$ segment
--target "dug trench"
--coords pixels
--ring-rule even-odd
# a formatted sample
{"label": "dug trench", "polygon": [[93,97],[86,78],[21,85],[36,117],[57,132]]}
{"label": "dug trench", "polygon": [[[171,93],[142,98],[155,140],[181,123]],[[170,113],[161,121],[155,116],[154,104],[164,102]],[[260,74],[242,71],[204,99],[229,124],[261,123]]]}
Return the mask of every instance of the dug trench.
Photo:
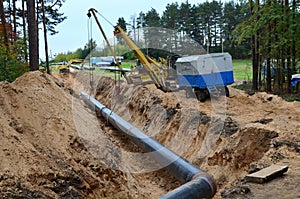
{"label": "dug trench", "polygon": [[[147,167],[152,162],[136,154],[144,154],[130,139],[108,124],[106,118],[98,117],[96,113],[85,106],[78,96],[80,91],[89,89],[88,74],[74,76],[70,75],[55,77],[33,71],[24,75],[12,83],[0,82],[0,104],[1,108],[0,129],[1,140],[0,145],[0,198],[158,198],[181,184],[161,167]],[[115,81],[106,77],[102,77],[94,84],[95,91],[91,94],[101,102],[125,119],[150,135],[169,148],[208,173],[214,178],[218,186],[218,191],[214,198],[263,198],[265,193],[264,188],[268,189],[268,197],[282,198],[283,194],[289,198],[295,198],[299,196],[295,190],[300,181],[299,172],[299,134],[300,130],[299,119],[299,103],[289,103],[276,96],[271,96],[264,93],[258,93],[250,96],[242,91],[230,88],[231,96],[227,101],[226,113],[223,121],[216,120],[211,102],[200,103],[194,98],[186,99],[184,91],[164,93],[151,84],[141,86],[120,84],[120,93],[116,94]],[[245,174],[272,164],[287,164],[291,167],[285,176],[266,185],[251,184],[243,181]],[[204,141],[212,137],[211,146],[203,150]],[[248,191],[235,191],[228,191],[229,189],[246,186]],[[222,124],[222,128],[218,128],[212,128],[218,122]],[[284,186],[289,189],[282,191]],[[213,132],[216,129],[220,132]]]}
{"label": "dug trench", "polygon": [[[98,85],[96,92],[96,98],[110,108],[115,112],[147,133],[169,148],[199,167],[202,168],[214,177],[218,185],[218,192],[214,198],[225,197],[238,197],[242,198],[247,197],[256,197],[250,192],[230,192],[231,195],[225,194],[227,188],[237,186],[243,184],[252,187],[254,193],[257,186],[243,181],[245,175],[273,164],[290,164],[295,166],[294,162],[299,163],[299,156],[297,150],[299,146],[299,124],[296,122],[299,113],[299,109],[287,109],[292,111],[290,114],[279,116],[264,118],[264,115],[272,111],[275,115],[291,105],[276,96],[269,95],[265,93],[257,93],[256,96],[249,96],[244,92],[230,88],[232,95],[227,101],[225,117],[222,128],[219,128],[220,132],[213,132],[214,128],[212,128],[218,120],[214,120],[215,114],[213,111],[211,102],[201,103],[194,99],[186,99],[183,91],[179,91],[172,93],[165,93],[157,89],[151,84],[143,86],[128,87],[126,84],[121,85],[121,92],[116,96],[114,81],[107,85],[108,79],[103,78]],[[215,145],[209,147],[205,155],[201,154],[203,151],[204,139],[214,139]],[[254,104],[259,107],[264,106],[263,110],[258,110],[252,117],[247,115],[248,108],[256,108],[250,105]],[[298,166],[292,174],[297,176],[291,183],[295,187],[300,179],[298,173],[300,168]],[[282,129],[286,120],[291,124],[289,129]],[[275,198],[281,198],[280,194],[274,193]],[[274,102],[268,103],[271,96]],[[286,143],[285,147],[279,143]],[[244,105],[239,104],[243,100]],[[295,193],[291,198],[299,194]],[[248,116],[247,121],[243,118]],[[291,141],[280,141],[286,139]],[[243,110],[247,112],[241,114]],[[293,116],[296,120],[291,120]],[[238,107],[239,111],[235,111]],[[273,123],[274,119],[277,123]]]}

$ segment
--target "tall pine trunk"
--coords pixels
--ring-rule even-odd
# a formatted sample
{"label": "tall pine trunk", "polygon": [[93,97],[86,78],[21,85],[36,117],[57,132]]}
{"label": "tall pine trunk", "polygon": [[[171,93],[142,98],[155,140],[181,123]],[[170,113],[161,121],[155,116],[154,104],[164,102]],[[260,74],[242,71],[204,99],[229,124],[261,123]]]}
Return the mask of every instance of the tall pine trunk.
{"label": "tall pine trunk", "polygon": [[[297,32],[297,28],[295,25],[293,29],[292,44],[292,72],[294,73],[298,72],[296,70],[297,63],[296,56],[296,41],[297,43],[296,38],[298,33]],[[296,11],[297,7],[296,4],[296,0],[293,0],[292,3],[293,16],[292,17],[292,24],[296,24]],[[298,86],[297,88],[299,88]]]}
{"label": "tall pine trunk", "polygon": [[46,22],[45,9],[44,0],[42,0],[42,9],[43,21],[44,37],[45,52],[46,62],[46,70],[48,74],[50,74],[49,63],[48,47],[47,35]]}
{"label": "tall pine trunk", "polygon": [[28,24],[28,29],[29,49],[29,58],[30,70],[33,71],[37,70],[39,69],[39,65],[38,46],[38,33],[36,19],[35,4],[35,0],[27,0],[27,8],[28,14],[27,18]]}
{"label": "tall pine trunk", "polygon": [[[287,48],[286,51],[287,55],[285,63],[286,64],[287,74],[286,73],[287,79],[287,92],[290,93],[291,93],[291,75],[292,77],[291,70],[291,44],[289,41],[286,47]],[[287,37],[289,37],[288,32],[290,24],[289,15],[290,8],[289,7],[289,0],[285,0],[285,7],[286,25],[286,32]]]}
{"label": "tall pine trunk", "polygon": [[[271,51],[271,38],[270,40],[271,35],[268,35],[268,39],[266,44],[267,46],[267,68],[266,73],[267,71],[266,82],[266,91],[271,92],[272,90],[272,76],[270,55]],[[271,30],[271,25],[269,22],[267,26],[268,34],[270,34]],[[271,7],[271,1],[269,0],[267,1],[268,7]]]}
{"label": "tall pine trunk", "polygon": [[[251,40],[252,58],[252,71],[253,69],[252,78],[253,83],[252,85],[252,89],[256,91],[258,90],[258,68],[257,51],[257,44],[256,39],[257,41],[257,37],[256,33],[252,33]],[[253,9],[254,10],[253,2],[254,1],[250,0],[250,13],[252,17],[254,13]]]}
{"label": "tall pine trunk", "polygon": [[16,0],[13,0],[13,28],[14,26],[13,31],[13,41],[14,43],[17,39],[17,28],[16,13]]}

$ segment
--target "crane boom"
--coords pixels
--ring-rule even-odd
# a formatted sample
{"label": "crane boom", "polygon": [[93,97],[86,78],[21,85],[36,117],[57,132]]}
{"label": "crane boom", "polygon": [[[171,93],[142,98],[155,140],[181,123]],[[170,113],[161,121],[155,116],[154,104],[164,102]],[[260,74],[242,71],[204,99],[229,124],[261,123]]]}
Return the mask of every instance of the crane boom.
{"label": "crane boom", "polygon": [[124,78],[126,79],[127,83],[131,83],[131,81],[127,76],[124,70],[123,69],[123,68],[117,60],[118,60],[109,41],[108,40],[104,31],[96,15],[97,12],[98,11],[93,8],[89,9],[88,13],[88,17],[92,17],[90,16],[93,15],[100,30],[108,46],[110,51],[114,58],[116,64],[120,70]]}
{"label": "crane boom", "polygon": [[150,77],[156,86],[158,88],[166,92],[170,90],[166,87],[164,82],[159,76],[153,68],[153,67],[151,64],[151,63],[157,67],[159,64],[149,57],[148,56],[146,57],[142,52],[136,45],[127,35],[124,31],[120,26],[116,26],[115,29],[115,35],[118,34],[120,34],[130,48],[134,53],[144,67],[148,73]]}
{"label": "crane boom", "polygon": [[[153,82],[156,86],[158,88],[165,92],[170,91],[170,90],[165,84],[164,79],[160,77],[159,72],[158,72],[153,68],[156,67],[160,72],[162,69],[162,67],[152,59],[149,57],[144,55],[142,52],[130,38],[120,26],[116,26],[114,31],[115,35],[120,34],[130,48],[134,53],[146,70],[150,77]],[[88,10],[88,15],[90,18],[92,14],[93,15],[100,30],[109,48],[109,49],[113,56],[115,60],[117,60],[116,56],[114,52],[98,19],[96,15],[97,11],[93,8],[92,8]],[[121,65],[117,62],[116,63],[117,65],[122,73],[122,74],[128,83],[132,83],[131,79],[127,77],[127,76]]]}

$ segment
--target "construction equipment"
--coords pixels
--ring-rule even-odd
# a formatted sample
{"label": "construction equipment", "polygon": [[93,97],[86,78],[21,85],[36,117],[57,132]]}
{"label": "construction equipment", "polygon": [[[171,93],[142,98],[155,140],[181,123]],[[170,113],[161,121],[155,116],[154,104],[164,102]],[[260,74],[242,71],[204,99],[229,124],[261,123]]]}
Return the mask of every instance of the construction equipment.
{"label": "construction equipment", "polygon": [[130,48],[134,53],[140,62],[143,66],[153,82],[156,86],[158,88],[165,92],[171,91],[171,90],[166,84],[165,80],[168,74],[167,75],[166,69],[158,63],[152,58],[148,56],[145,56],[142,52],[136,45],[127,35],[124,31],[120,26],[116,26],[114,31],[115,35],[120,34]]}
{"label": "construction equipment", "polygon": [[[199,101],[204,102],[208,95],[218,97],[223,94],[229,97],[229,91],[227,86],[234,82],[232,67],[232,59],[229,53],[216,53],[183,57],[178,56],[170,59],[170,63],[175,61],[176,70],[175,74],[171,74],[170,66],[160,65],[157,61],[150,57],[143,54],[143,53],[124,31],[119,25],[115,27],[114,35],[121,35],[121,36],[136,56],[140,63],[148,74],[156,87],[165,92],[171,91],[170,84],[170,76],[177,76],[173,79],[177,79],[177,88],[186,90],[187,97],[194,93]],[[92,8],[89,11],[89,16],[93,15],[110,49],[116,60],[116,57],[95,14],[97,11]],[[134,76],[125,77],[128,83],[133,83],[135,80]],[[121,72],[125,73],[120,65],[117,64]]]}
{"label": "construction equipment", "polygon": [[[228,98],[229,94],[229,90],[227,86],[233,83],[234,81],[232,66],[232,59],[230,53],[213,53],[209,54],[189,56],[180,58],[178,56],[175,63],[177,72],[177,82],[179,89],[185,89],[188,97],[192,90],[199,101],[204,102],[208,95],[218,97],[224,93]],[[141,51],[125,33],[121,27],[118,25],[115,29],[115,34],[120,34],[131,49],[135,54],[148,73],[155,85],[160,89],[166,92],[171,91],[171,90],[166,79],[169,75],[170,71],[166,68],[160,65],[153,59],[148,56],[145,56]]]}
{"label": "construction equipment", "polygon": [[300,74],[296,74],[292,75],[292,77],[291,82],[293,87],[296,87],[297,83],[300,82]]}
{"label": "construction equipment", "polygon": [[[162,67],[153,59],[148,56],[145,56],[142,52],[136,45],[127,35],[124,31],[120,26],[116,26],[114,31],[115,35],[120,34],[130,48],[134,53],[146,70],[151,79],[156,86],[158,88],[166,92],[171,90],[166,86],[166,85],[164,80],[166,76],[166,73],[163,67]],[[95,19],[97,24],[109,48],[111,53],[115,59],[116,60],[117,60],[116,56],[108,40],[98,19],[95,13],[99,13],[95,9],[91,8],[92,9],[89,9],[88,15],[90,18],[92,14]],[[121,65],[117,62],[116,64],[127,81],[129,83],[135,82],[134,81],[135,77],[131,75],[131,78],[128,78],[126,74]]]}
{"label": "construction equipment", "polygon": [[59,73],[69,73],[70,71],[70,67],[74,68],[75,69],[81,70],[82,68],[82,66],[80,65],[73,65],[76,63],[81,63],[84,61],[80,59],[72,59],[65,65],[57,65],[56,67],[59,71]]}
{"label": "construction equipment", "polygon": [[232,59],[230,53],[210,53],[212,54],[197,55],[179,58],[176,62],[177,73],[178,83],[179,88],[185,89],[187,97],[189,97],[194,93],[200,102],[204,102],[208,95],[218,97],[223,94],[229,97],[229,91],[227,85],[233,84],[234,80],[232,66]]}
{"label": "construction equipment", "polygon": [[[94,17],[99,28],[108,46],[110,51],[113,56],[114,60],[118,60],[117,57],[114,52],[112,46],[111,46],[109,41],[108,40],[104,31],[96,15],[97,12],[98,14],[98,11],[93,8],[91,8],[90,10],[89,8],[88,14],[87,14],[89,18],[92,16]],[[131,83],[131,81],[127,76],[126,72],[124,71],[122,67],[118,61],[116,61],[116,64],[120,71],[123,77],[126,79],[127,83]]]}

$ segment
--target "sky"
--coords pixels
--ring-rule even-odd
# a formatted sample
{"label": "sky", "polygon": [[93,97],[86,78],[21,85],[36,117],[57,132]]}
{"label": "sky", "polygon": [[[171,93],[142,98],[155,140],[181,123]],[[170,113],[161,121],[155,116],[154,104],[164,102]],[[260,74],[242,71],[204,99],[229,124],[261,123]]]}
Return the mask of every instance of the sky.
{"label": "sky", "polygon": [[[130,21],[131,16],[135,15],[137,16],[142,10],[145,14],[153,8],[154,8],[161,16],[167,5],[176,2],[180,5],[182,2],[186,2],[186,0],[118,0],[89,0],[83,1],[67,0],[61,8],[60,12],[65,14],[68,18],[55,28],[60,32],[52,37],[49,33],[48,38],[49,56],[54,56],[59,53],[75,52],[79,48],[83,48],[88,41],[88,27],[89,21],[87,15],[89,9],[94,8],[112,23],[115,25],[119,17],[124,17],[126,23]],[[98,46],[104,39],[95,23],[94,17],[92,18],[92,34],[93,40],[96,40]],[[98,17],[108,38],[113,38],[113,27],[99,16]],[[43,33],[41,31],[40,36],[40,59],[45,60]],[[187,0],[192,5],[204,2],[206,0]]]}

